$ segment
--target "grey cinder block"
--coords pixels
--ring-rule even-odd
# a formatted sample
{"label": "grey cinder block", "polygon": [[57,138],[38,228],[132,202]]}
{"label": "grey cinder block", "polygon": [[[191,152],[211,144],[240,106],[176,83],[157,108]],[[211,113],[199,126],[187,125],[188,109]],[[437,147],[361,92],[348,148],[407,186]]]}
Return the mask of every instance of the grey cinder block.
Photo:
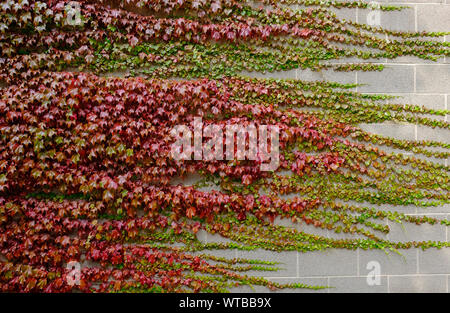
{"label": "grey cinder block", "polygon": [[447,292],[447,275],[434,275],[432,276],[389,276],[389,292],[394,293],[420,292],[423,293],[440,293]]}
{"label": "grey cinder block", "polygon": [[446,59],[444,55],[444,57],[440,57],[436,60],[434,60],[422,59],[415,56],[399,56],[399,57],[392,59],[387,59],[387,63],[392,64],[446,64]]}
{"label": "grey cinder block", "polygon": [[361,23],[370,25],[375,22],[373,15],[379,13],[380,20],[379,18],[380,23],[379,27],[386,29],[397,31],[415,31],[415,16],[414,7],[398,11],[375,11],[368,9],[358,9],[358,22]]}
{"label": "grey cinder block", "polygon": [[330,286],[333,288],[330,288],[330,293],[386,293],[388,290],[387,281],[387,277],[380,277],[380,285],[369,285],[366,277],[330,277]]}
{"label": "grey cinder block", "polygon": [[313,276],[357,276],[357,251],[353,250],[346,250],[330,249],[332,250],[310,252],[304,253],[299,253],[299,277],[306,276],[304,277]]}
{"label": "grey cinder block", "polygon": [[349,20],[347,21],[352,21],[356,22],[357,16],[356,10],[354,9],[347,9],[343,8],[343,9],[333,11],[336,13],[337,18],[342,19]]}
{"label": "grey cinder block", "polygon": [[297,78],[301,80],[312,81],[331,81],[335,82],[352,84],[356,83],[356,72],[337,72],[332,70],[312,71],[309,69],[301,70],[303,69],[298,69]]}
{"label": "grey cinder block", "polygon": [[413,66],[407,65],[390,65],[380,72],[358,72],[358,83],[367,85],[358,88],[358,91],[363,92],[389,93],[408,92],[414,92],[414,70]]}
{"label": "grey cinder block", "polygon": [[401,224],[395,222],[389,221],[390,232],[388,236],[391,241],[405,242],[408,241],[445,241],[446,233],[446,227],[441,225],[433,225],[425,224],[419,225],[403,222],[405,223]]}
{"label": "grey cinder block", "polygon": [[450,92],[450,65],[445,64],[441,65],[416,65],[416,88],[417,92],[422,93],[440,93],[445,94]]}
{"label": "grey cinder block", "polygon": [[393,137],[398,139],[415,140],[415,125],[407,123],[402,123],[386,122],[384,123],[362,124],[358,125],[364,130],[371,133],[380,134],[378,135]]}
{"label": "grey cinder block", "polygon": [[418,126],[417,139],[420,140],[430,140],[442,142],[446,143],[450,143],[450,130],[446,129],[438,128],[434,128],[434,129],[430,127],[419,125]]}
{"label": "grey cinder block", "polygon": [[419,253],[419,273],[424,274],[445,274],[450,273],[450,249],[429,249],[424,251],[420,250]]}
{"label": "grey cinder block", "polygon": [[419,94],[390,94],[393,95],[399,96],[399,98],[391,99],[388,100],[389,103],[398,104],[406,104],[424,106],[427,108],[437,110],[445,110],[445,95],[431,95],[425,94],[427,95]]}
{"label": "grey cinder block", "polygon": [[450,5],[418,4],[417,7],[417,25],[419,31],[426,30],[426,31],[445,32],[450,29]]}
{"label": "grey cinder block", "polygon": [[284,79],[295,79],[296,77],[296,71],[297,70],[293,69],[292,70],[284,71],[278,71],[262,73],[258,72],[249,72],[245,71],[241,72],[241,75],[243,75],[256,78],[263,78]]}
{"label": "grey cinder block", "polygon": [[371,269],[367,269],[369,262],[374,261],[378,262],[380,266],[381,275],[404,274],[415,274],[417,271],[417,252],[413,249],[408,250],[400,250],[398,251],[401,255],[391,251],[387,255],[384,251],[376,250],[367,250],[369,251],[360,250],[359,255],[359,260],[360,276],[368,275]]}
{"label": "grey cinder block", "polygon": [[[278,289],[273,291],[265,287],[261,286],[252,286],[254,287],[246,286],[241,286],[243,287],[231,288],[230,291],[233,292],[262,293],[328,293],[331,288],[321,289],[317,290],[304,288],[288,289]],[[328,286],[328,279],[324,277],[325,278],[270,278],[271,281],[282,284],[286,284],[301,283],[306,285],[315,286]]]}
{"label": "grey cinder block", "polygon": [[196,235],[197,239],[204,243],[208,242],[207,241],[208,232],[207,234],[207,232],[203,230],[199,230]]}
{"label": "grey cinder block", "polygon": [[[417,213],[421,214],[425,214],[444,213],[450,213],[450,203],[447,203],[442,205],[434,207],[418,207],[417,209]],[[441,215],[443,216],[437,216],[437,218],[442,219],[446,218],[446,215]]]}
{"label": "grey cinder block", "polygon": [[281,269],[274,271],[251,271],[244,273],[247,275],[267,277],[297,277],[297,252],[295,251],[277,252],[267,251],[260,249],[250,251],[237,251],[237,258],[253,259],[277,262],[281,263],[273,266]]}

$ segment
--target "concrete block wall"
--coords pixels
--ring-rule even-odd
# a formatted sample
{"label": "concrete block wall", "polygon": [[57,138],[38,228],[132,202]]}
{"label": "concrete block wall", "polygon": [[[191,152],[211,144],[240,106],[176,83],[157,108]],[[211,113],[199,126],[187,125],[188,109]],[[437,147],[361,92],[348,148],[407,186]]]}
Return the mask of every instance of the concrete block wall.
{"label": "concrete block wall", "polygon": [[[449,293],[450,277],[450,248],[439,250],[401,250],[401,256],[395,253],[386,254],[382,251],[346,250],[331,250],[305,253],[289,252],[279,253],[261,250],[248,252],[236,251],[216,251],[210,253],[218,256],[250,258],[281,262],[282,270],[275,272],[251,272],[250,275],[262,276],[280,283],[303,283],[311,285],[328,285],[332,288],[315,291],[299,288],[296,292],[445,292]],[[403,96],[395,102],[423,105],[435,109],[450,109],[450,58],[444,58],[436,62],[425,61],[412,57],[404,57],[394,60],[376,60],[388,67],[382,72],[362,72],[338,73],[331,71],[316,72],[297,70],[269,75],[278,78],[295,78],[307,80],[327,80],[348,83],[362,83],[367,85],[356,89],[361,92],[389,94]],[[450,31],[450,0],[379,0],[376,2],[407,5],[412,8],[397,12],[381,12],[381,26],[394,30],[426,31]],[[450,132],[406,123],[385,123],[381,124],[361,125],[368,131],[403,139],[416,140],[426,139],[450,142]],[[387,236],[390,240],[407,241],[432,240],[449,241],[449,229],[439,226],[429,226],[401,225],[390,223],[391,231]],[[450,205],[425,209],[408,206],[404,207],[382,207],[413,215],[431,214],[440,218],[450,218]],[[344,9],[337,12],[340,17],[364,23],[370,11],[358,9]],[[371,285],[367,284],[368,264],[373,261],[380,263],[381,277],[379,284]],[[336,235],[304,225],[293,225],[285,221],[276,221],[280,224],[289,225],[302,230],[336,238]],[[229,241],[219,236],[200,232],[199,237],[206,242]],[[238,292],[267,292],[266,288],[253,288],[245,287],[231,290]],[[294,292],[292,290],[282,290],[280,292]],[[449,35],[444,40],[450,40]],[[189,184],[189,179],[183,182]],[[448,120],[448,116],[442,118]]]}
{"label": "concrete block wall", "polygon": [[[251,252],[222,252],[221,255],[254,258],[281,262],[282,271],[262,274],[273,280],[281,283],[300,282],[313,285],[327,285],[333,288],[313,292],[449,292],[450,274],[450,248],[439,250],[403,250],[401,256],[395,253],[387,254],[381,251],[362,251],[332,250],[319,252],[299,253],[295,252],[277,253],[259,250]],[[318,73],[301,70],[272,74],[272,78],[296,78],[308,80],[330,80],[342,82],[353,82],[367,84],[357,90],[366,93],[380,93],[403,96],[396,103],[418,104],[437,109],[450,109],[450,61],[448,57],[437,62],[424,61],[413,57],[403,57],[396,60],[377,60],[388,67],[382,72],[365,72],[339,73],[328,71]],[[450,31],[450,0],[398,0],[394,1],[380,0],[380,3],[406,4],[412,8],[399,12],[381,12],[381,26],[392,30],[429,31]],[[361,125],[368,131],[403,139],[420,140],[426,139],[450,142],[450,132],[406,123],[382,123],[384,124]],[[391,231],[387,238],[400,241],[427,240],[449,241],[449,230],[440,226],[429,226],[401,225],[390,223]],[[427,209],[412,207],[383,207],[413,215],[427,214],[443,218],[450,218],[450,205]],[[340,17],[361,22],[367,21],[368,10],[354,9],[338,12]],[[377,261],[380,265],[381,275],[380,284],[371,286],[367,282],[367,276],[372,269],[367,267],[370,261]],[[239,288],[232,291],[255,292],[266,292],[261,288]],[[206,241],[219,241],[224,239],[217,236],[204,235]],[[303,225],[297,226],[300,229],[312,230]],[[311,292],[310,290],[296,290],[296,292]],[[260,271],[251,275],[262,275]],[[326,235],[336,237],[335,233]],[[443,161],[446,165],[448,160]]]}

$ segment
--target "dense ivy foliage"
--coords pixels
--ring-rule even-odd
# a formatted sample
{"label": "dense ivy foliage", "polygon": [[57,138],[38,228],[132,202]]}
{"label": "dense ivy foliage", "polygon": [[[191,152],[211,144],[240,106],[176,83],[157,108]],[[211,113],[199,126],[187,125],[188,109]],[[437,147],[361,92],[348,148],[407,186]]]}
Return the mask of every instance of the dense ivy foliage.
{"label": "dense ivy foliage", "polygon": [[[448,221],[425,216],[418,217],[381,209],[381,205],[439,206],[449,202],[449,167],[426,159],[448,159],[450,144],[444,142],[399,140],[365,132],[357,124],[390,121],[409,122],[435,128],[449,129],[449,123],[437,118],[450,112],[396,103],[394,97],[356,93],[352,84],[252,78],[248,74],[298,69],[350,71],[383,70],[382,66],[366,63],[367,59],[392,58],[407,55],[431,60],[450,55],[449,43],[439,40],[445,33],[409,33],[378,28],[336,18],[334,8],[367,8],[366,2],[315,1],[265,1],[250,3],[231,0],[167,0],[79,1],[81,24],[67,7],[69,1],[7,0],[0,3],[0,78],[2,82],[0,101],[0,291],[47,292],[94,291],[133,292],[225,291],[241,285],[260,285],[272,288],[324,288],[299,284],[283,285],[245,274],[248,270],[273,271],[283,266],[274,262],[214,257],[210,250],[235,250],[310,251],[330,249],[380,249],[399,252],[403,249],[448,247],[448,242],[393,242],[384,238],[390,229],[385,222],[450,225]],[[276,125],[280,129],[280,165],[275,172],[260,171],[261,160],[174,160],[170,153],[173,140],[170,131],[175,125],[193,125],[194,118],[201,116],[205,125]],[[346,239],[321,236],[301,230],[305,224],[334,233],[347,233]],[[80,283],[70,284],[66,278],[72,261],[81,263]],[[206,243],[196,238],[199,231],[225,236],[230,242]],[[192,174],[202,177],[192,186],[175,182]],[[280,226],[279,219],[287,219],[300,227]],[[402,9],[386,5],[378,9],[387,11]],[[301,5],[299,9],[290,9],[289,4]],[[350,56],[358,61],[345,63]]]}

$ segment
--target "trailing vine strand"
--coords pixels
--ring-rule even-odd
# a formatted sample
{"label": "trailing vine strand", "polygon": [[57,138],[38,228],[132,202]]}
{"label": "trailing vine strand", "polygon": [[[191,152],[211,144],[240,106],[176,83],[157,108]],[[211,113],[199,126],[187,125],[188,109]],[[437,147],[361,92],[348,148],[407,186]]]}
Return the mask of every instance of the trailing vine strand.
{"label": "trailing vine strand", "polygon": [[[406,55],[433,60],[450,55],[449,43],[438,41],[444,32],[413,33],[383,29],[338,19],[332,8],[370,8],[363,1],[207,1],[201,0],[79,1],[79,18],[74,25],[68,1],[1,1],[0,7],[0,150],[0,290],[6,292],[224,292],[243,285],[265,286],[271,289],[296,288],[322,289],[327,287],[302,284],[280,284],[248,274],[253,271],[270,272],[284,267],[277,262],[214,256],[214,250],[319,251],[329,249],[377,249],[397,253],[410,248],[431,249],[449,247],[448,241],[398,242],[386,239],[390,222],[449,226],[449,220],[382,210],[379,205],[431,207],[450,203],[449,166],[426,159],[448,159],[450,142],[400,140],[363,131],[359,124],[393,121],[449,130],[449,122],[438,118],[450,113],[412,104],[398,104],[393,96],[355,92],[356,84],[290,79],[256,78],[254,74],[297,69],[352,71],[383,70],[383,66],[367,63],[367,59],[394,58]],[[262,171],[262,159],[177,160],[171,152],[175,140],[171,131],[180,124],[193,131],[198,117],[205,126],[276,126],[279,131],[279,165],[274,171]],[[203,242],[200,233],[217,234],[230,239],[226,242]],[[329,237],[306,232],[304,224],[336,234]],[[80,277],[75,284],[68,280],[73,262],[79,265]],[[192,175],[200,177],[193,185],[177,182]],[[386,11],[400,10],[404,7],[384,5],[377,8]],[[279,220],[289,220],[294,227],[280,225]],[[344,63],[348,56],[360,61]],[[306,8],[291,9],[293,3]],[[341,233],[347,234],[346,239],[338,239]]]}

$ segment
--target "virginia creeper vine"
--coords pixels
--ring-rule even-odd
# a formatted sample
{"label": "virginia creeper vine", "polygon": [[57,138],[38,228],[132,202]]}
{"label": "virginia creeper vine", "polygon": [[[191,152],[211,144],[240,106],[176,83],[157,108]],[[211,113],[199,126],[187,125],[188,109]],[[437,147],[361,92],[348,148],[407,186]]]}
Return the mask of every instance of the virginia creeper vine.
{"label": "virginia creeper vine", "polygon": [[[0,291],[67,292],[78,290],[89,292],[218,292],[244,285],[261,285],[270,288],[325,288],[300,284],[280,284],[246,274],[249,270],[273,271],[283,266],[275,262],[215,257],[208,250],[234,250],[311,251],[335,248],[395,251],[412,248],[447,248],[449,242],[391,242],[383,237],[390,229],[385,222],[449,225],[449,221],[425,216],[418,217],[379,209],[381,204],[427,207],[449,203],[449,167],[427,159],[448,159],[450,144],[446,142],[401,140],[365,132],[359,123],[406,122],[449,130],[449,122],[437,119],[450,111],[396,103],[395,97],[354,92],[357,85],[289,79],[252,78],[250,74],[299,69],[349,71],[382,71],[383,66],[368,63],[368,59],[393,58],[406,55],[431,60],[450,55],[449,43],[439,40],[447,32],[405,32],[382,29],[336,18],[335,8],[369,8],[363,1],[300,1],[168,0],[80,1],[80,23],[72,24],[67,0],[9,0],[0,2],[0,242]],[[196,116],[201,116],[205,124],[276,125],[280,128],[280,166],[275,172],[261,172],[260,161],[177,161],[170,156],[171,129],[178,124],[191,125]],[[328,238],[274,223],[278,218],[350,235],[349,239]],[[82,264],[80,284],[72,285],[65,280],[71,260]],[[198,231],[221,235],[231,240],[226,243],[205,243],[197,238]],[[193,173],[201,177],[193,187],[173,182]],[[384,4],[377,9],[391,11],[403,8]],[[359,61],[345,63],[350,56]],[[294,10],[291,4],[302,6]]]}

